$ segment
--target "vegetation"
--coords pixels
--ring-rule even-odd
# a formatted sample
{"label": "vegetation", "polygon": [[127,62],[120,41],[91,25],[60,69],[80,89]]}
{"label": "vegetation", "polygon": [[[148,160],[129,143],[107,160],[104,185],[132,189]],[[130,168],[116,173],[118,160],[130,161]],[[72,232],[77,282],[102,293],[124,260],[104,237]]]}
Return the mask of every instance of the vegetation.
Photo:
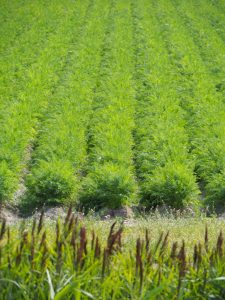
{"label": "vegetation", "polygon": [[224,1],[200,0],[161,0],[157,1],[109,0],[60,1],[56,0],[48,2],[43,1],[3,0],[0,4],[0,152],[0,204],[16,201],[20,204],[25,200],[33,206],[37,204],[77,203],[87,209],[116,208],[126,205],[140,204],[149,207],[165,204],[175,208],[198,205],[201,198],[211,207],[224,208],[225,190],[224,178],[225,172],[225,119],[224,98],[225,84]]}
{"label": "vegetation", "polygon": [[[95,230],[89,231],[88,228],[93,227],[93,220],[86,221],[86,225],[76,217],[69,210],[65,220],[57,220],[54,231],[53,225],[46,227],[44,217],[42,213],[39,220],[34,219],[32,224],[26,226],[23,222],[17,229],[8,226],[2,221],[0,236],[0,269],[1,299],[145,299],[206,299],[210,295],[210,299],[224,299],[225,292],[224,277],[225,257],[223,232],[218,229],[219,221],[208,220],[209,224],[204,228],[207,219],[185,219],[179,218],[175,220],[176,228],[170,225],[175,223],[172,219],[167,221],[172,232],[159,233],[160,227],[166,225],[166,219],[151,218],[149,223],[139,219],[136,224],[127,224],[116,226],[116,223],[107,226],[97,227],[98,222],[94,221]],[[179,233],[179,241],[174,239],[177,230],[182,230],[183,236]],[[191,226],[193,235],[189,235],[188,231]],[[134,232],[142,235],[138,237],[134,236]],[[106,236],[105,231],[110,231]],[[149,227],[144,229],[145,224]]]}

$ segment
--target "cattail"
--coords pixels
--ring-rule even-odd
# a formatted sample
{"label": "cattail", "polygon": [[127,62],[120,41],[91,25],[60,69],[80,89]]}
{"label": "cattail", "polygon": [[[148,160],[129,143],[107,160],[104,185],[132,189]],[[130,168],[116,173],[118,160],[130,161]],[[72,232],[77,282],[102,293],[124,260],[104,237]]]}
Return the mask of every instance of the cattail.
{"label": "cattail", "polygon": [[48,251],[46,242],[45,240],[43,247],[43,249],[41,261],[41,267],[42,269],[45,268],[48,256]]}
{"label": "cattail", "polygon": [[193,260],[193,267],[196,268],[198,261],[198,249],[196,243],[194,247]]}
{"label": "cattail", "polygon": [[217,240],[216,250],[217,254],[221,259],[223,255],[223,246],[224,240],[222,232],[222,230],[221,230]]}
{"label": "cattail", "polygon": [[46,231],[44,231],[44,233],[42,235],[41,241],[39,246],[39,250],[43,247],[44,247],[46,240]]}
{"label": "cattail", "polygon": [[9,253],[8,255],[8,259],[7,257],[8,263],[8,269],[11,269],[12,265],[11,267],[11,261]]}
{"label": "cattail", "polygon": [[21,246],[19,251],[19,246],[17,246],[16,253],[17,253],[16,258],[16,265],[18,266],[20,264],[21,260]]}
{"label": "cattail", "polygon": [[199,241],[198,246],[198,252],[197,267],[197,271],[198,269],[199,271],[200,267],[202,260],[202,245]]}
{"label": "cattail", "polygon": [[68,208],[67,215],[66,216],[64,225],[67,225],[71,217],[72,211],[72,205],[70,205],[69,210]]}
{"label": "cattail", "polygon": [[34,236],[36,227],[36,222],[37,222],[36,218],[33,219],[32,230],[32,234],[31,232],[32,236]]}
{"label": "cattail", "polygon": [[23,237],[23,241],[24,245],[27,245],[28,243],[28,230],[24,230],[23,235],[22,239]]}
{"label": "cattail", "polygon": [[152,253],[150,250],[147,256],[147,265],[150,266],[152,262]]}
{"label": "cattail", "polygon": [[162,274],[161,265],[159,265],[158,272],[158,277],[157,286],[160,286]]}
{"label": "cattail", "polygon": [[94,256],[95,258],[99,258],[101,253],[101,250],[98,237],[96,239],[95,247]]}
{"label": "cattail", "polygon": [[107,255],[108,257],[107,253],[107,249],[104,249],[103,255],[102,270],[102,279],[104,277],[106,268],[107,260]]}
{"label": "cattail", "polygon": [[149,235],[148,229],[146,229],[145,234],[145,238],[146,252],[147,253],[149,249],[150,240]]}
{"label": "cattail", "polygon": [[136,277],[138,274],[138,270],[140,265],[141,257],[141,242],[140,238],[138,238],[136,244]]}
{"label": "cattail", "polygon": [[154,252],[155,255],[157,251],[161,242],[162,242],[163,236],[163,232],[161,233],[156,245]]}
{"label": "cattail", "polygon": [[10,242],[10,228],[8,226],[7,231],[7,243],[9,246]]}
{"label": "cattail", "polygon": [[78,249],[77,256],[77,266],[80,266],[82,268],[84,264],[84,255],[88,254],[87,253],[87,251],[86,244],[87,246],[86,234],[86,230],[83,226],[80,230],[80,245]]}
{"label": "cattail", "polygon": [[72,215],[69,222],[68,230],[68,234],[71,232],[75,223],[75,217],[73,213]]}
{"label": "cattail", "polygon": [[63,242],[58,241],[60,242],[58,242],[57,254],[57,258],[56,269],[58,273],[60,273],[62,265],[62,256],[63,248],[62,250],[63,246]]}
{"label": "cattail", "polygon": [[4,235],[6,231],[6,219],[3,219],[0,233],[0,240],[2,240]]}
{"label": "cattail", "polygon": [[32,233],[31,244],[30,252],[31,250],[30,257],[31,268],[34,269],[34,262],[35,248],[35,237]]}
{"label": "cattail", "polygon": [[58,248],[59,241],[60,237],[60,229],[59,218],[56,223],[56,248]]}
{"label": "cattail", "polygon": [[186,272],[186,258],[185,247],[185,243],[183,239],[182,244],[180,251],[178,255],[179,263],[179,273],[180,277],[184,277]]}
{"label": "cattail", "polygon": [[169,231],[168,231],[163,241],[160,251],[160,256],[164,256],[163,255],[168,243]]}
{"label": "cattail", "polygon": [[91,247],[92,252],[94,249],[95,235],[94,229],[93,231],[92,229],[92,234]]}
{"label": "cattail", "polygon": [[204,244],[206,252],[208,252],[208,228],[206,224],[205,230],[204,243]]}
{"label": "cattail", "polygon": [[170,257],[173,261],[177,256],[177,252],[178,244],[177,242],[173,242],[171,251],[170,256]]}
{"label": "cattail", "polygon": [[37,233],[39,234],[42,228],[43,228],[44,216],[44,209],[42,209],[39,221],[38,226]]}

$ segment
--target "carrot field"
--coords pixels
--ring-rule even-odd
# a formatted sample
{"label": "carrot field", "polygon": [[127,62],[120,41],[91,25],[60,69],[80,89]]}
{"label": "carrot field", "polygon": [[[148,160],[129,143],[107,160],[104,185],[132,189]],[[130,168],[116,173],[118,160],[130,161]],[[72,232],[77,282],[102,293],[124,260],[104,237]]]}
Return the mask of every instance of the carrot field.
{"label": "carrot field", "polygon": [[76,0],[55,1],[33,0],[0,0],[0,204],[58,205],[72,203],[88,209],[117,208],[126,205],[141,205],[147,208],[165,204],[173,208],[195,207],[201,205],[223,209],[225,202],[225,14],[225,4],[223,0],[158,0]]}

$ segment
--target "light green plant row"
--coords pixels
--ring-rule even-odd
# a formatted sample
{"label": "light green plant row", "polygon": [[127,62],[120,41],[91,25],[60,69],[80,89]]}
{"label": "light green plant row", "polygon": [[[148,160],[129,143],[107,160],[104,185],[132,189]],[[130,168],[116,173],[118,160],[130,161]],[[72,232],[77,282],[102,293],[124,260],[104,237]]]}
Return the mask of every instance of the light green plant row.
{"label": "light green plant row", "polygon": [[209,21],[211,25],[213,30],[215,30],[222,40],[225,41],[225,13],[224,15],[225,6],[223,9],[219,4],[219,2],[211,0],[206,1],[202,0],[198,2],[200,6],[201,11],[201,15],[207,20]]}
{"label": "light green plant row", "polygon": [[[182,17],[184,21],[187,25],[190,30],[190,33],[199,49],[199,51],[203,59],[208,70],[213,76],[211,77],[214,81],[215,86],[218,92],[222,92],[224,97],[225,83],[225,45],[224,41],[217,31],[212,26],[206,17],[204,13],[205,6],[208,6],[208,1],[197,2],[193,0],[189,1],[181,1],[173,0],[178,12],[182,12]],[[199,4],[198,9],[193,5],[197,3]]]}
{"label": "light green plant row", "polygon": [[133,1],[133,14],[135,35],[134,36],[134,42],[136,50],[136,84],[137,88],[136,95],[137,100],[136,113],[136,125],[135,134],[136,142],[135,147],[137,172],[142,192],[143,201],[148,206],[158,205],[165,203],[173,207],[180,208],[198,199],[198,190],[193,170],[194,166],[188,153],[189,149],[188,141],[188,137],[185,131],[185,125],[184,112],[181,108],[179,94],[176,89],[177,74],[172,71],[172,66],[163,40],[161,36],[160,28],[155,13],[154,4],[144,0],[142,1]]}
{"label": "light green plant row", "polygon": [[11,104],[2,117],[0,131],[0,201],[11,198],[17,188],[21,174],[32,149],[32,142],[36,135],[36,131],[40,118],[47,107],[49,98],[54,91],[55,85],[59,84],[61,72],[67,62],[68,55],[71,42],[76,42],[76,37],[79,36],[80,28],[85,20],[86,11],[89,1],[79,1],[75,3],[68,3],[68,13],[67,18],[62,21],[56,32],[50,39],[48,43],[41,53],[36,63],[28,71],[23,88],[19,93],[20,101],[14,104]]}
{"label": "light green plant row", "polygon": [[[16,1],[14,0],[12,1],[1,1],[0,6],[0,52],[5,55],[11,51],[11,47],[15,47],[15,45],[21,37],[27,31],[33,26],[37,25],[37,19],[44,16],[40,12],[40,0],[38,4],[37,1],[29,1],[31,2],[20,0]],[[49,9],[46,2],[45,12]]]}
{"label": "light green plant row", "polygon": [[[15,37],[11,45],[7,45],[7,37],[11,37],[13,34],[3,35],[1,38],[1,43],[3,46],[3,51],[0,57],[0,118],[3,124],[10,114],[11,108],[23,101],[23,92],[27,87],[27,85],[30,80],[31,74],[35,69],[39,68],[39,58],[42,52],[48,45],[51,38],[62,26],[65,18],[70,16],[73,8],[72,4],[65,6],[60,3],[56,2],[47,5],[43,5],[38,1],[34,1],[30,9],[28,6],[26,14],[30,16],[30,23],[33,24],[26,29],[24,27],[21,34]],[[21,26],[25,27],[26,19],[20,21],[22,22]],[[10,19],[14,20],[13,15]],[[17,14],[17,10],[13,13]],[[11,22],[17,27],[15,23]]]}
{"label": "light green plant row", "polygon": [[134,93],[132,77],[134,69],[133,57],[132,24],[130,1],[122,1],[113,1],[114,8],[111,18],[111,24],[103,50],[103,57],[93,105],[93,114],[89,128],[89,158],[87,175],[83,182],[83,190],[81,194],[81,199],[82,205],[98,208],[103,207],[119,207],[125,204],[132,204],[136,190],[136,185],[134,177],[132,154],[132,148],[133,144],[132,131],[134,127]]}
{"label": "light green plant row", "polygon": [[[174,72],[181,75],[176,84],[180,95],[181,102],[187,113],[186,115],[188,122],[187,128],[190,139],[192,154],[196,164],[196,171],[199,177],[200,181],[206,184],[206,196],[210,202],[217,202],[218,205],[223,205],[224,201],[224,184],[225,162],[224,152],[225,146],[225,118],[224,99],[221,93],[216,90],[214,85],[215,75],[211,74],[209,66],[201,55],[201,53],[190,32],[190,28],[184,26],[181,15],[176,14],[176,8],[170,2],[161,0],[158,10],[159,13],[158,17],[164,25],[165,35],[167,38],[168,51],[170,52],[174,67]],[[173,16],[176,15],[176,20]]]}
{"label": "light green plant row", "polygon": [[109,0],[99,1],[95,1],[94,7],[87,18],[85,27],[78,42],[70,46],[70,59],[64,72],[64,80],[59,85],[52,96],[50,101],[50,105],[41,126],[37,142],[37,147],[33,153],[33,165],[27,178],[27,186],[29,190],[28,197],[29,202],[33,200],[46,203],[53,202],[62,202],[75,199],[78,189],[78,182],[86,156],[87,143],[86,134],[89,119],[91,110],[91,105],[93,97],[93,88],[95,87],[98,73],[101,56],[101,48],[104,38],[109,9]]}

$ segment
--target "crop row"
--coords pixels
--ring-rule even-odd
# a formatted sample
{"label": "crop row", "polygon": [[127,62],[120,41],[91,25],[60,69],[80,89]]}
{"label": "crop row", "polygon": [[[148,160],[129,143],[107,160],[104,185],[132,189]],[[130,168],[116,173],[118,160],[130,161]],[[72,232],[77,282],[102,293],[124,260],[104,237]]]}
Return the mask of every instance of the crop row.
{"label": "crop row", "polygon": [[[183,25],[181,17],[177,17],[176,22],[174,22],[174,15],[176,12],[176,6],[171,5],[166,1],[160,2],[159,12],[161,15],[161,24],[168,24],[164,28],[165,36],[167,37],[168,51],[170,51],[174,67],[174,72],[178,73],[180,78],[177,82],[177,88],[180,94],[181,102],[186,112],[187,124],[187,130],[190,140],[192,157],[195,162],[197,175],[202,186],[207,191],[204,191],[209,200],[209,203],[217,202],[218,205],[222,205],[224,197],[224,177],[225,163],[223,154],[225,146],[225,120],[224,99],[222,91],[215,84],[215,79],[220,80],[222,75],[215,76],[209,63],[210,59],[203,54],[200,46],[201,38],[197,44],[192,34],[192,28]],[[212,56],[216,54],[215,50],[216,44],[207,48],[208,54]],[[221,67],[221,74],[224,72],[223,65],[219,60],[215,65]],[[204,28],[206,31],[209,25],[206,21]],[[218,48],[222,45],[218,37]],[[221,57],[220,49],[217,57]]]}
{"label": "crop row", "polygon": [[179,207],[197,198],[198,191],[194,174],[194,165],[191,161],[189,153],[188,137],[185,130],[185,125],[184,112],[181,107],[179,95],[176,89],[177,74],[173,72],[173,68],[163,40],[160,34],[160,29],[155,12],[154,4],[147,1],[134,2],[134,22],[136,45],[136,75],[137,89],[136,96],[137,100],[136,109],[136,124],[135,133],[136,141],[135,146],[137,174],[142,188],[142,195],[147,205],[156,205],[166,203],[174,207]]}
{"label": "crop row", "polygon": [[109,1],[95,1],[94,5],[86,17],[85,25],[75,34],[80,36],[76,43],[71,44],[69,60],[63,74],[63,79],[59,84],[50,98],[50,103],[46,114],[40,128],[35,148],[33,152],[32,163],[30,173],[27,178],[27,186],[30,192],[28,196],[29,201],[33,199],[40,202],[54,202],[73,199],[75,198],[79,187],[79,180],[84,164],[86,160],[87,144],[86,134],[90,116],[93,98],[93,90],[96,84],[101,56],[101,48],[105,35],[107,18],[109,11]]}
{"label": "crop row", "polygon": [[[48,100],[54,91],[54,87],[60,79],[59,75],[66,62],[69,47],[72,40],[79,30],[79,25],[84,17],[87,6],[87,2],[76,2],[75,5],[71,3],[67,5],[67,18],[63,19],[63,15],[65,8],[61,7],[62,13],[62,19],[54,34],[50,35],[48,42],[40,52],[34,63],[28,68],[23,64],[26,60],[29,66],[29,61],[33,56],[28,54],[38,52],[37,47],[41,46],[42,41],[40,32],[36,32],[31,29],[25,39],[27,43],[20,41],[20,45],[15,51],[12,57],[8,57],[7,62],[11,63],[6,73],[10,76],[10,72],[13,67],[14,62],[20,66],[19,73],[20,80],[14,84],[7,79],[4,83],[4,76],[3,79],[3,91],[5,87],[5,99],[0,110],[1,119],[0,134],[0,197],[1,201],[12,196],[18,185],[21,174],[26,162],[26,158],[31,150],[32,146],[32,142],[35,137],[39,119],[47,108]],[[24,46],[30,50],[25,54],[29,57],[23,57],[24,61],[20,61],[20,54]],[[35,43],[29,47],[29,41],[27,37],[35,35]],[[55,23],[50,19],[51,14],[47,10],[46,15],[49,13],[49,23]],[[45,28],[46,19],[40,21]],[[16,90],[12,92],[12,96],[9,91],[12,87]],[[16,70],[13,77],[18,75]],[[42,28],[37,26],[40,30]],[[42,35],[46,38],[45,34]]]}
{"label": "crop row", "polygon": [[134,116],[134,90],[132,86],[132,77],[134,68],[132,48],[133,48],[132,31],[132,20],[130,2],[124,1],[113,1],[113,8],[110,27],[104,47],[99,77],[95,91],[95,96],[93,104],[93,114],[90,122],[89,131],[89,156],[87,168],[87,174],[83,181],[82,185],[81,202],[89,207],[94,207],[98,208],[106,206],[111,207],[117,207],[132,202],[136,189],[132,156],[132,150],[133,144],[132,131],[134,127],[133,114]]}

